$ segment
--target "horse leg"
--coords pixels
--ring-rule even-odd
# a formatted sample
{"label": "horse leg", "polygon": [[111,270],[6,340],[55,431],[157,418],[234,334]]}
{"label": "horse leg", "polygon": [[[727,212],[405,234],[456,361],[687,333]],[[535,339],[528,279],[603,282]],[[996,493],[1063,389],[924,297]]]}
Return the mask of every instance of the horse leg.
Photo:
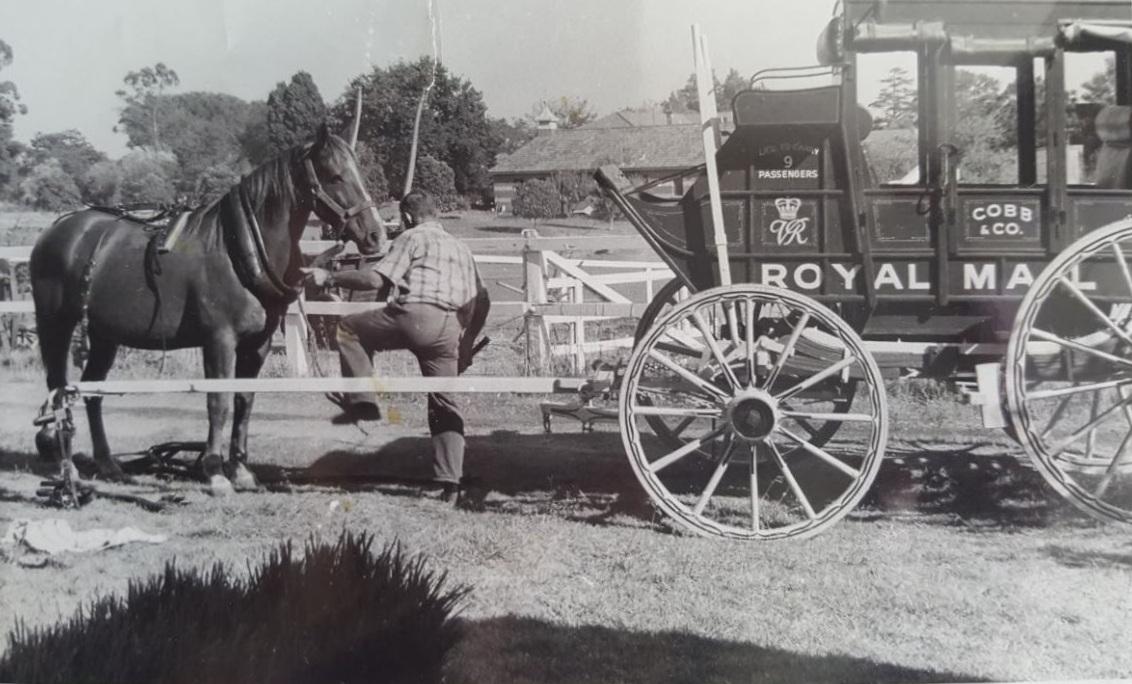
{"label": "horse leg", "polygon": [[[233,426],[230,445],[228,473],[237,490],[256,489],[258,484],[252,472],[247,466],[248,455],[247,451],[248,429],[255,394],[248,392],[235,394],[234,401]],[[271,339],[269,335],[265,340],[259,342],[254,346],[237,347],[235,373],[237,378],[252,378],[257,377],[270,349]]]}
{"label": "horse leg", "polygon": [[[208,482],[210,493],[217,497],[234,493],[234,488],[223,472],[223,440],[232,405],[232,393],[208,393],[207,404],[209,419],[209,431],[206,449],[202,462],[205,477]],[[204,345],[203,350],[204,371],[206,378],[230,378],[234,376],[236,353],[236,345],[233,336],[218,336]]]}
{"label": "horse leg", "polygon": [[[71,336],[77,321],[54,312],[51,316],[37,315],[38,342],[42,360],[46,373],[46,383],[49,391],[64,387],[67,383],[68,368]],[[59,446],[57,430],[59,426],[53,425],[44,425],[35,436],[35,442],[39,458],[49,462],[60,462],[64,455]],[[71,439],[68,433],[63,439]],[[55,407],[47,406],[48,412]]]}
{"label": "horse leg", "polygon": [[[102,418],[102,397],[98,396],[84,397],[91,435],[94,459],[103,478],[113,481],[128,481],[120,466],[111,454]],[[82,381],[101,381],[106,378],[114,362],[119,345],[91,335],[89,354],[81,376]]]}

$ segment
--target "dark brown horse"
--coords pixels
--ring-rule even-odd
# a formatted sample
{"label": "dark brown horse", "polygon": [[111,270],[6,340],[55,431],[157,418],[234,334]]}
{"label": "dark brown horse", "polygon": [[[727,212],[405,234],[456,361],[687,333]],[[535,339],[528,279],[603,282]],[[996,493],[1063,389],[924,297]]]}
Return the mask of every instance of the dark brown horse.
{"label": "dark brown horse", "polygon": [[[299,240],[312,210],[334,228],[340,240],[353,240],[363,254],[372,254],[385,247],[384,227],[364,186],[351,147],[322,126],[314,143],[295,149],[255,169],[212,205],[195,210],[168,251],[161,249],[165,236],[119,215],[91,208],[61,217],[39,237],[31,255],[30,270],[41,353],[50,390],[66,386],[71,333],[85,318],[90,352],[82,373],[82,381],[105,380],[120,345],[155,350],[201,347],[206,378],[257,377],[270,347],[271,339],[302,281]],[[246,467],[248,424],[254,395],[242,392],[233,399],[231,394],[208,394],[209,434],[202,464],[213,494],[232,492],[231,477],[239,487],[255,487],[255,479]],[[122,478],[122,470],[111,455],[102,420],[100,396],[85,398],[95,458],[103,477]],[[233,417],[228,464],[222,458],[226,424]]]}

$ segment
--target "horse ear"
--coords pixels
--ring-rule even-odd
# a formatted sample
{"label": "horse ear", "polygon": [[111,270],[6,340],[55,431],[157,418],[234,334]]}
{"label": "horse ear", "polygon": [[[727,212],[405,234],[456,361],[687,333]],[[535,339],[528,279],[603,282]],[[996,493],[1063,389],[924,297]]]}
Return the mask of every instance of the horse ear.
{"label": "horse ear", "polygon": [[319,125],[316,137],[316,144],[321,146],[327,143],[331,134],[328,124],[324,122]]}

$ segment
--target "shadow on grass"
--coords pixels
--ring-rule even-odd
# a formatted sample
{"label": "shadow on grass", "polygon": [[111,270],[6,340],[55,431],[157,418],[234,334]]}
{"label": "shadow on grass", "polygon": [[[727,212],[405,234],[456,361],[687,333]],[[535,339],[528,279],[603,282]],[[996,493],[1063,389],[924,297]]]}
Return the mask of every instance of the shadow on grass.
{"label": "shadow on grass", "polygon": [[467,682],[550,683],[588,681],[601,682],[804,682],[808,683],[957,682],[985,681],[961,674],[917,669],[843,655],[811,655],[676,632],[643,633],[593,626],[574,627],[555,625],[537,619],[509,617],[464,622],[464,639],[449,656],[445,681],[461,684]]}
{"label": "shadow on grass", "polygon": [[1118,552],[1087,550],[1055,545],[1045,547],[1046,553],[1055,560],[1066,566],[1076,568],[1099,568],[1123,570],[1132,569],[1132,551]]}
{"label": "shadow on grass", "polygon": [[1092,527],[1098,523],[1077,510],[1053,491],[1038,472],[1016,453],[976,453],[989,445],[981,444],[945,448],[914,442],[908,445],[890,449],[879,473],[861,507],[867,509],[854,516],[859,520],[880,519],[895,513],[915,512],[925,515],[924,522],[962,526],[975,529],[990,528],[1041,528],[1055,523]]}

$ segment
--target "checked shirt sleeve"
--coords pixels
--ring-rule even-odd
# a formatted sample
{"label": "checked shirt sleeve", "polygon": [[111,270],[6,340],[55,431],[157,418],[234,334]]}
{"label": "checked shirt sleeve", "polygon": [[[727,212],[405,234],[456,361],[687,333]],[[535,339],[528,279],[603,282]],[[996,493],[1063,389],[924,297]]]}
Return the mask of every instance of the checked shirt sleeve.
{"label": "checked shirt sleeve", "polygon": [[417,241],[414,235],[407,235],[400,239],[394,240],[387,255],[374,267],[374,271],[383,276],[399,289],[407,289],[407,274],[410,268],[417,249]]}

